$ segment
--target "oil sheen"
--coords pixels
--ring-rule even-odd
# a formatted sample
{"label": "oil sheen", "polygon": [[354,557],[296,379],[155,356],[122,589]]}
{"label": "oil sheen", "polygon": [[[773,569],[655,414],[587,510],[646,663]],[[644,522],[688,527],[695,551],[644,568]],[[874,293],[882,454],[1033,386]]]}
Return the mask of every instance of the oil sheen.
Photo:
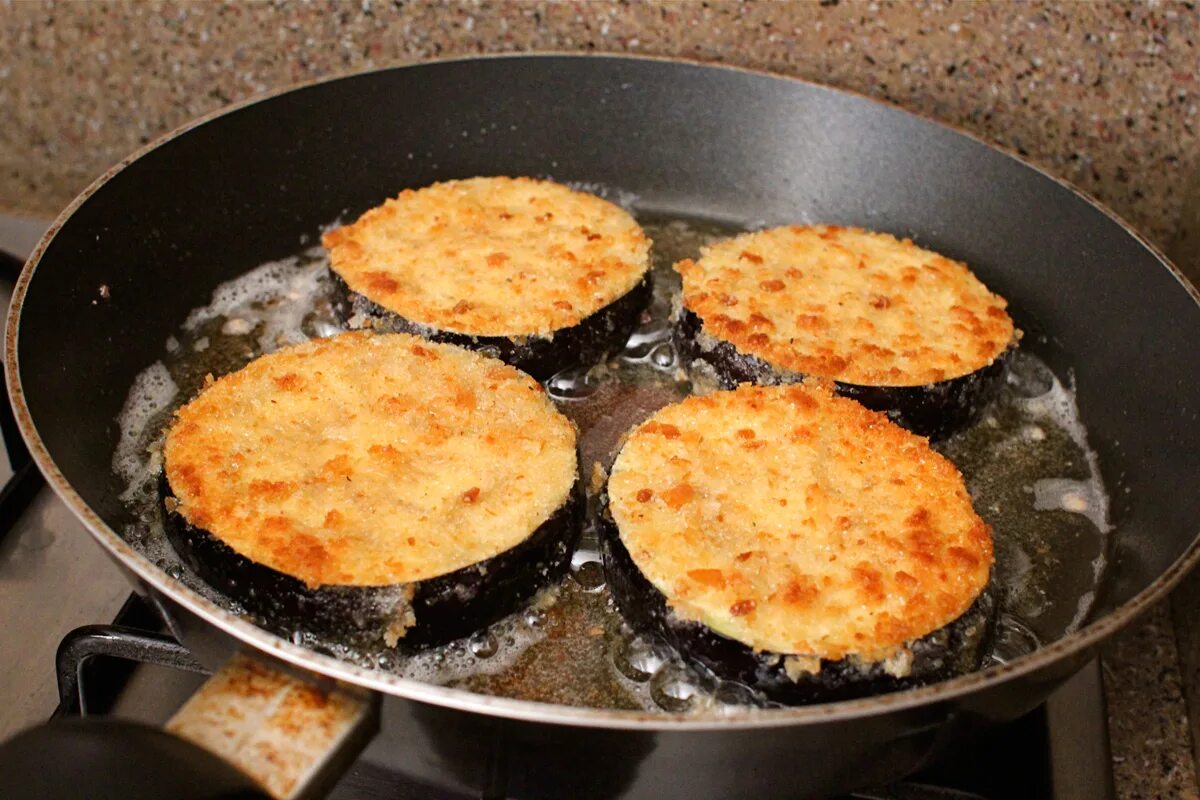
{"label": "oil sheen", "polygon": [[[133,383],[118,422],[121,431],[112,469],[125,487],[122,497],[135,519],[121,534],[158,566],[218,604],[291,641],[364,667],[486,694],[578,706],[718,715],[769,704],[748,688],[689,668],[668,646],[633,633],[618,614],[605,585],[594,530],[586,526],[569,575],[559,585],[545,588],[529,607],[464,640],[412,654],[385,649],[369,651],[303,630],[283,630],[253,616],[203,583],[183,565],[164,537],[158,492],[163,434],[174,410],[198,393],[206,375],[227,373],[278,347],[342,331],[333,308],[325,253],[319,246],[261,266],[215,288],[210,303],[191,312],[163,345],[161,360],[147,367]],[[1104,576],[1110,535],[1109,500],[1069,383],[1026,349],[1018,353],[1007,384],[980,423],[936,446],[962,469],[977,512],[993,527],[1002,613],[989,663],[1006,663],[1085,624]],[[580,430],[581,470],[590,486],[589,508],[625,432],[663,406],[712,387],[701,375],[690,375],[671,346],[670,315],[680,284],[670,267],[677,259],[698,257],[700,246],[749,228],[642,215],[641,221],[653,242],[654,299],[623,349],[604,362],[574,366],[546,380],[547,393]]]}

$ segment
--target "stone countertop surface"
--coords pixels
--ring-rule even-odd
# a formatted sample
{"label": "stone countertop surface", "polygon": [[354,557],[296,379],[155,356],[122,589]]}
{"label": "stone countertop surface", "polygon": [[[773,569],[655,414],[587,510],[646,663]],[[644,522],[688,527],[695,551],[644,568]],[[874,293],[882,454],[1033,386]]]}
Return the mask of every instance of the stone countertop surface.
{"label": "stone countertop surface", "polygon": [[[342,73],[422,60],[496,52],[546,50],[664,55],[761,68],[854,90],[962,128],[1011,149],[1099,198],[1163,248],[1171,244],[1190,176],[1200,169],[1200,9],[1193,3],[948,4],[722,2],[461,2],[83,3],[0,0],[0,169],[0,209],[51,217],[108,166],[169,129],[222,106],[288,85]],[[1197,785],[1173,627],[1165,603],[1106,648],[1104,670],[1119,798],[1197,797]]]}

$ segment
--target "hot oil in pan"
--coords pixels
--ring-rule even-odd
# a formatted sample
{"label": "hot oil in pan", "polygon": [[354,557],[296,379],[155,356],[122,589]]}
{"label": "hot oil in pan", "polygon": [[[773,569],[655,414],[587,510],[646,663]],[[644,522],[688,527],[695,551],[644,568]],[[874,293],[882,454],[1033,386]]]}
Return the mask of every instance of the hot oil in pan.
{"label": "hot oil in pan", "polygon": [[[1005,662],[1069,632],[1084,622],[1104,572],[1109,531],[1108,499],[1069,388],[1036,357],[1018,353],[1008,385],[980,424],[937,446],[962,469],[979,513],[993,528],[1003,608],[991,662]],[[276,631],[296,642],[364,666],[483,693],[592,707],[703,712],[763,704],[747,688],[690,671],[668,648],[632,634],[617,613],[605,586],[593,531],[586,529],[569,578],[543,592],[531,607],[468,639],[410,656],[384,650],[369,652],[301,631]],[[318,246],[286,260],[266,264],[218,288],[210,305],[195,310],[165,344],[163,359],[139,375],[120,418],[121,439],[112,465],[128,487],[123,497],[138,519],[123,535],[171,574],[237,614],[245,611],[209,588],[183,566],[164,537],[157,490],[162,434],[173,410],[200,391],[206,374],[224,374],[277,347],[341,331],[329,302],[330,288],[324,253]],[[654,244],[655,300],[623,351],[604,363],[565,371],[547,381],[548,393],[579,428],[584,480],[609,467],[625,431],[660,408],[696,390],[672,349],[667,318],[680,284],[669,266],[678,259],[696,256],[702,243],[735,233],[734,229],[678,220],[642,220]]]}

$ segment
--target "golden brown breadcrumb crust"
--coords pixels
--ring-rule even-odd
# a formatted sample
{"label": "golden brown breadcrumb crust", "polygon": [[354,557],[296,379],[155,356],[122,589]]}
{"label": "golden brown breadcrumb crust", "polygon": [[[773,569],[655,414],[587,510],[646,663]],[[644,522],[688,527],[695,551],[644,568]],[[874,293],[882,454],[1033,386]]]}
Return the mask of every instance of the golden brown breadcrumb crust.
{"label": "golden brown breadcrumb crust", "polygon": [[962,264],[887,234],[827,225],[782,227],[741,235],[705,248],[697,261],[683,260],[674,267],[683,276],[683,304],[702,320],[702,331],[780,369],[860,385],[901,386],[926,385],[972,373],[992,363],[1019,335],[1006,311],[1006,300],[992,293]]}
{"label": "golden brown breadcrumb crust", "polygon": [[467,335],[513,337],[549,334],[574,325],[631,291],[649,270],[649,239],[629,213],[601,198],[548,181],[527,178],[481,177],[440,183],[418,190],[408,190],[363,214],[355,223],[327,232],[321,240],[330,253],[331,266],[354,291],[411,322]]}
{"label": "golden brown breadcrumb crust", "polygon": [[248,558],[315,586],[331,584],[365,586],[399,584],[444,574],[501,553],[521,542],[566,501],[576,479],[575,429],[557,412],[537,382],[512,367],[470,351],[401,334],[351,333],[312,341],[267,355],[215,381],[179,411],[165,441],[165,472],[183,517]]}
{"label": "golden brown breadcrumb crust", "polygon": [[666,597],[674,612],[759,650],[833,660],[854,654],[868,661],[883,660],[908,643],[947,625],[966,611],[987,585],[993,558],[990,530],[974,511],[959,471],[923,439],[894,425],[886,418],[813,382],[773,387],[742,386],[735,390],[692,397],[661,410],[632,433],[614,463],[608,487],[610,508],[621,538],[638,568]]}

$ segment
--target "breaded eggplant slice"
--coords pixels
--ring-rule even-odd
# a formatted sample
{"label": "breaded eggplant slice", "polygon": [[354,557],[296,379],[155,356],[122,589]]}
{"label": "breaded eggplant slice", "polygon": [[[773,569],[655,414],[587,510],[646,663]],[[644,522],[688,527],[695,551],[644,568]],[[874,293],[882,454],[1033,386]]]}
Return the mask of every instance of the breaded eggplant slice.
{"label": "breaded eggplant slice", "polygon": [[261,615],[269,628],[288,631],[296,627],[362,643],[426,645],[460,638],[506,615],[566,570],[580,526],[582,509],[574,426],[555,409],[536,380],[510,366],[477,353],[407,335],[357,332],[312,341],[267,355],[210,384],[178,413],[164,443],[167,533],[174,547],[202,580]]}
{"label": "breaded eggplant slice", "polygon": [[662,636],[679,651],[723,678],[739,681],[783,703],[823,702],[919,685],[978,668],[990,640],[995,607],[990,587],[993,552],[990,530],[973,509],[959,471],[921,438],[852,400],[834,395],[829,387],[812,381],[788,386],[751,386],[690,398],[660,411],[632,432],[613,465],[601,514],[601,545],[610,588],[627,619],[641,630]]}
{"label": "breaded eggplant slice", "polygon": [[965,265],[891,235],[835,226],[790,226],[744,234],[703,249],[700,259],[680,261],[675,267],[682,277],[683,290],[678,342],[685,355],[709,367],[726,389],[745,381],[768,385],[795,382],[811,376],[836,382],[837,391],[887,415],[901,426],[935,439],[949,435],[976,420],[1000,388],[1020,336],[1006,310],[1006,301],[988,290]]}
{"label": "breaded eggplant slice", "polygon": [[355,223],[327,232],[321,240],[329,252],[332,271],[345,297],[341,305],[350,324],[411,333],[484,351],[541,379],[574,364],[593,362],[625,342],[650,298],[650,241],[630,213],[601,198],[551,182],[527,178],[483,177],[439,183],[419,190],[408,190],[363,214]]}

